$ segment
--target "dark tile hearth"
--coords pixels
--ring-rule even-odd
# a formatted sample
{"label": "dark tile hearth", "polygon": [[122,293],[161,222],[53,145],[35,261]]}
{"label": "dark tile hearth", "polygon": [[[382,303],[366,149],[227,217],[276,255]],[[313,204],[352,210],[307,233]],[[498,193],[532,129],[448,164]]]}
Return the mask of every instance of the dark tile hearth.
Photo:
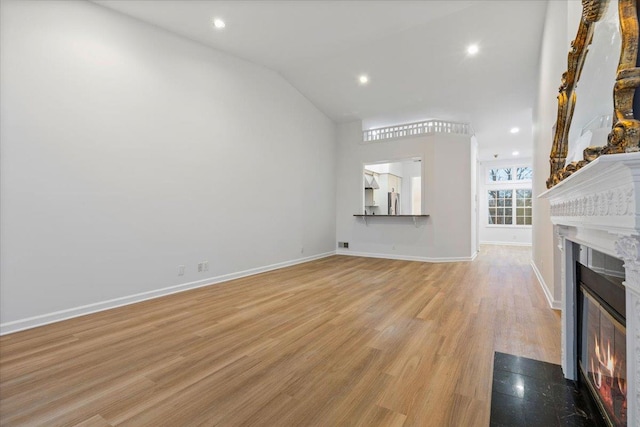
{"label": "dark tile hearth", "polygon": [[604,426],[604,420],[597,414],[597,410],[589,397],[577,387],[575,382],[564,379],[560,366],[549,363],[497,352],[494,355],[494,364],[490,421],[491,427],[511,427],[516,426],[545,427],[565,426],[569,427]]}

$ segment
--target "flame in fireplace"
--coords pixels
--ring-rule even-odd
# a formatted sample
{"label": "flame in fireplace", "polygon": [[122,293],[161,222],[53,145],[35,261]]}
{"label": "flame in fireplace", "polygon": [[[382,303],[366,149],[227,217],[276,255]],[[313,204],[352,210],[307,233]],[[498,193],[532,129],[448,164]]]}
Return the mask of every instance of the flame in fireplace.
{"label": "flame in fireplace", "polygon": [[[598,362],[598,372],[601,373],[600,366],[604,368],[607,372],[609,377],[614,378],[615,369],[616,365],[615,356],[611,354],[611,348],[609,340],[607,343],[607,348],[606,353],[600,349],[599,340],[596,334],[595,339],[594,351]],[[592,364],[593,366],[593,359]]]}
{"label": "flame in fireplace", "polygon": [[[625,377],[624,367],[618,366],[615,355],[611,355],[611,343],[607,340],[606,349],[602,346],[597,334],[594,335],[594,348],[590,360],[590,372],[593,384],[598,389],[598,394],[606,406],[615,413],[616,417],[621,416],[621,408],[626,414],[626,406],[627,384]],[[622,396],[622,404],[615,410],[615,402],[619,400]]]}

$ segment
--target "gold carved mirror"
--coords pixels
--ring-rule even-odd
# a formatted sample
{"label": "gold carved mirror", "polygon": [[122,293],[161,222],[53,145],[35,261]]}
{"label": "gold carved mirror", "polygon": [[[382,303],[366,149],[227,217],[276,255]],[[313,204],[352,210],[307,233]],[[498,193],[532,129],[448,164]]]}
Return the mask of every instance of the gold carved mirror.
{"label": "gold carved mirror", "polygon": [[558,111],[554,138],[550,156],[550,175],[547,181],[547,188],[552,187],[601,155],[640,151],[640,122],[634,116],[634,101],[636,89],[640,86],[640,70],[637,66],[638,48],[638,33],[637,0],[618,0],[617,5],[620,39],[620,53],[613,91],[613,111],[610,130],[605,146],[589,146],[583,151],[582,160],[574,161],[566,165],[567,156],[569,148],[569,132],[576,104],[576,87],[583,69],[589,46],[593,40],[596,23],[604,17],[608,9],[610,0],[582,0],[582,15],[575,40],[571,44],[571,48],[568,55],[568,70],[563,74],[558,97]]}

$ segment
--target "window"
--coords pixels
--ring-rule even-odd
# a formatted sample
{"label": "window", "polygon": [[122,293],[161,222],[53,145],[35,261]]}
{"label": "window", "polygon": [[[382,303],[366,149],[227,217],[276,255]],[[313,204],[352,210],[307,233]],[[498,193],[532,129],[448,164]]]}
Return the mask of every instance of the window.
{"label": "window", "polygon": [[516,225],[532,225],[532,189],[520,189],[516,191]]}
{"label": "window", "polygon": [[531,181],[533,173],[531,167],[525,166],[518,167],[494,168],[488,170],[488,179],[489,183],[504,182]]}
{"label": "window", "polygon": [[530,166],[522,165],[510,165],[487,168],[487,180],[486,185],[487,193],[488,225],[511,226],[532,226],[532,196],[531,181],[534,173]]}
{"label": "window", "polygon": [[513,190],[488,190],[489,224],[503,224],[512,225],[513,215],[512,198]]}
{"label": "window", "polygon": [[501,189],[499,190],[488,190],[488,224],[495,225],[532,225],[532,189]]}
{"label": "window", "polygon": [[529,167],[517,167],[516,170],[516,180],[520,181],[523,180],[532,180],[532,175],[533,173],[531,168]]}
{"label": "window", "polygon": [[502,181],[513,181],[512,174],[512,168],[500,168],[498,169],[489,169],[489,181],[493,182]]}

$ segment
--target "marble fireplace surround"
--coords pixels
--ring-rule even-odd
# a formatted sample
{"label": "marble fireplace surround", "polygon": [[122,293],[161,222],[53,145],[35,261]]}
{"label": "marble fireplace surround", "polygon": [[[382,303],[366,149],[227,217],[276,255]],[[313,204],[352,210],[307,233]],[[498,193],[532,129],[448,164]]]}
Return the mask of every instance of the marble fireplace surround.
{"label": "marble fireplace surround", "polygon": [[561,363],[565,378],[577,380],[578,370],[576,362],[576,318],[575,263],[579,258],[579,245],[583,245],[620,259],[624,261],[626,306],[628,407],[628,426],[640,426],[640,152],[602,156],[539,196],[549,200],[551,208],[551,218],[562,254],[560,269],[562,281],[562,350]]}

